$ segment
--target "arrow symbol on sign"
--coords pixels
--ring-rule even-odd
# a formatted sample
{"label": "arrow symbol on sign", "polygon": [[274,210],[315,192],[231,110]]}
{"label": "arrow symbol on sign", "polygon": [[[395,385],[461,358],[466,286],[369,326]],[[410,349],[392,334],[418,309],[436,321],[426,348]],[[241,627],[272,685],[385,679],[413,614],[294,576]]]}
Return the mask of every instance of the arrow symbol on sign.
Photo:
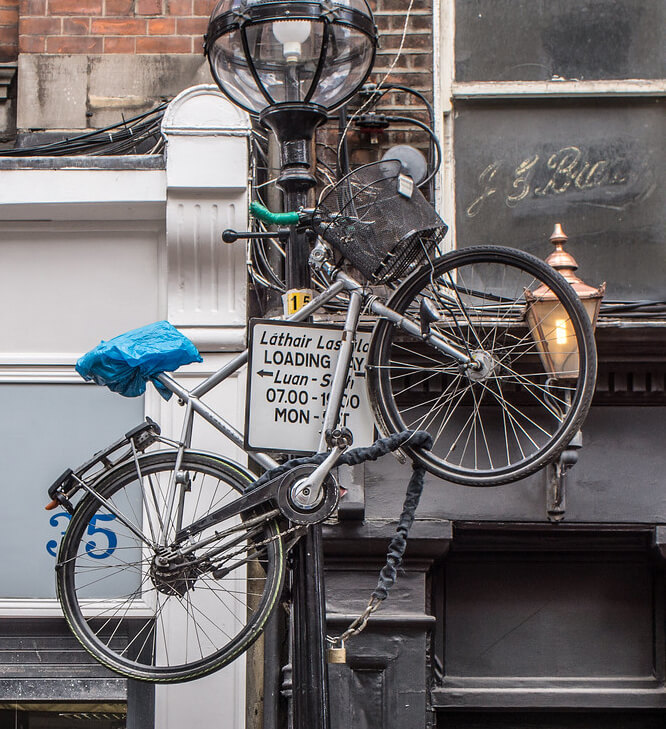
{"label": "arrow symbol on sign", "polygon": [[273,377],[273,372],[261,370],[257,372],[258,375],[262,377],[269,376]]}

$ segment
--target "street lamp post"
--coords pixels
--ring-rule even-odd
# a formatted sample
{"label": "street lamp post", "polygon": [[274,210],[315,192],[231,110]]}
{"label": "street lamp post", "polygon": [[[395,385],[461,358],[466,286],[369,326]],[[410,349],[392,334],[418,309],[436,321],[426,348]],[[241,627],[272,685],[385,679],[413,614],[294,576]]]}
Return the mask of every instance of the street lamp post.
{"label": "street lamp post", "polygon": [[[281,167],[277,182],[284,194],[284,207],[291,211],[307,206],[309,191],[317,184],[313,172],[313,140],[316,129],[328,120],[328,112],[346,103],[363,85],[372,68],[377,42],[377,31],[367,0],[220,0],[212,12],[205,40],[205,51],[216,83],[232,102],[249,112],[274,133],[279,145]],[[293,597],[292,631],[293,635],[293,700],[294,726],[298,729],[329,729],[327,673],[325,659],[325,628],[321,528],[315,524],[297,544],[292,575]],[[310,283],[308,264],[309,242],[304,234],[292,230],[286,248],[286,285],[288,290],[308,288]]]}

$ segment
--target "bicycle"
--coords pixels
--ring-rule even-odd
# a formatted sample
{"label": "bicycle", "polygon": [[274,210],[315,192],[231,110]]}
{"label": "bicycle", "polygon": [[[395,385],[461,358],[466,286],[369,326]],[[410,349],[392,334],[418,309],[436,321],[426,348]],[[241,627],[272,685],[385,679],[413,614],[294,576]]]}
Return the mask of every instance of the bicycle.
{"label": "bicycle", "polygon": [[[307,319],[333,299],[345,298],[345,321],[320,434],[317,461],[274,470],[278,463],[265,452],[247,454],[270,474],[258,481],[247,468],[222,456],[191,450],[193,419],[199,415],[237,445],[244,447],[244,435],[200,400],[209,391],[248,362],[247,350],[189,392],[163,371],[152,378],[161,387],[178,397],[186,410],[180,439],[166,439],[150,419],[76,469],[67,471],[50,487],[51,506],[64,506],[72,516],[57,557],[57,590],[67,622],[82,645],[104,665],[127,677],[159,682],[191,680],[223,667],[245,651],[260,634],[282,591],[287,551],[307,527],[333,515],[340,493],[331,471],[352,442],[353,434],[339,423],[355,339],[364,309],[376,318],[365,370],[378,430],[386,435],[418,430],[429,432],[434,445],[425,451],[405,438],[400,451],[438,477],[467,486],[492,486],[527,477],[557,457],[578,430],[589,408],[595,383],[596,357],[591,325],[579,299],[562,277],[545,263],[522,251],[492,246],[462,249],[431,258],[447,227],[402,174],[396,161],[362,167],[342,180],[315,210],[275,214],[253,203],[251,213],[266,223],[308,230],[319,236],[308,261],[314,274],[327,282],[322,292],[284,322],[284,327]],[[558,370],[544,357],[548,345],[557,343],[563,355]],[[186,627],[177,634],[168,633],[167,610]],[[529,310],[535,299],[546,303],[546,314],[537,321]],[[367,279],[363,282],[343,269],[347,260]],[[391,291],[386,304],[379,284]],[[154,443],[167,448],[147,453]],[[227,240],[242,234],[226,232]]]}

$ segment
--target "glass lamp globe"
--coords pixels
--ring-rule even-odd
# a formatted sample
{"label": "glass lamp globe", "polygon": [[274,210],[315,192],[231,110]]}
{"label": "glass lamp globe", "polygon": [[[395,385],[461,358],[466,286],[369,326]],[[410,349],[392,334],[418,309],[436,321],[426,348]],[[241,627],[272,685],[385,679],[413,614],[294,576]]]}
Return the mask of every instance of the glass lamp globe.
{"label": "glass lamp globe", "polygon": [[345,103],[364,83],[372,67],[377,41],[377,32],[367,0],[310,1],[290,0],[220,0],[212,12],[205,41],[205,49],[214,79],[222,91],[236,104],[252,114],[259,114],[270,107],[282,104],[300,104],[315,105],[326,112]]}

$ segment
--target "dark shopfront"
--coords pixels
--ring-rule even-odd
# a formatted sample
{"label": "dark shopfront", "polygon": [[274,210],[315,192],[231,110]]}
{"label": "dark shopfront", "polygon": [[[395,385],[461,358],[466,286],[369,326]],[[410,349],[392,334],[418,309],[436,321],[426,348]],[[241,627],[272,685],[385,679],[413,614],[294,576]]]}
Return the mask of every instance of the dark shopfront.
{"label": "dark shopfront", "polygon": [[[548,518],[547,470],[513,485],[484,489],[465,488],[429,477],[408,545],[405,567],[391,595],[364,633],[347,642],[347,666],[330,665],[333,727],[484,729],[649,729],[666,726],[666,662],[664,572],[666,564],[666,325],[664,310],[666,261],[663,234],[663,71],[651,50],[663,21],[663,4],[649,2],[553,3],[456,1],[450,112],[444,111],[450,151],[457,164],[444,185],[456,210],[456,244],[496,243],[523,248],[545,259],[554,223],[563,223],[581,278],[593,285],[609,284],[597,332],[599,371],[593,408],[583,427],[583,446],[567,479],[563,519]],[[327,585],[329,633],[338,634],[364,607],[384,561],[386,544],[401,508],[410,470],[389,457],[345,475],[350,491],[340,510],[340,523],[327,528]],[[631,309],[634,301],[651,303]]]}
{"label": "dark shopfront", "polygon": [[[548,235],[560,221],[570,238],[567,247],[581,265],[578,273],[588,284],[608,283],[597,334],[599,369],[594,405],[583,427],[583,446],[567,478],[565,511],[560,522],[548,518],[547,470],[516,484],[486,489],[466,488],[429,478],[407,548],[406,566],[389,598],[365,632],[347,643],[347,666],[331,666],[333,727],[484,729],[649,729],[666,726],[666,662],[664,572],[666,562],[666,325],[665,314],[663,51],[663,3],[622,0],[591,3],[460,0],[442,5],[443,26],[451,30],[450,82],[443,89],[448,150],[457,164],[445,174],[444,193],[455,212],[456,246],[491,242],[525,249],[544,259],[549,253]],[[385,546],[401,508],[409,471],[389,457],[347,476],[351,496],[340,512],[341,523],[327,529],[327,582],[329,631],[338,634],[364,606],[384,560]]]}
{"label": "dark shopfront", "polygon": [[[663,329],[651,330],[641,326],[628,329],[609,328],[598,333],[600,368],[595,404],[585,425],[578,464],[568,473],[565,518],[558,523],[547,519],[546,471],[516,484],[486,489],[465,488],[429,478],[408,545],[406,567],[387,602],[365,632],[347,644],[347,666],[331,666],[333,727],[406,727],[571,729],[663,727],[666,720],[666,672],[664,570],[666,555],[666,495],[664,471],[666,340]],[[363,608],[384,558],[383,550],[399,510],[409,472],[389,457],[347,476],[352,497],[341,511],[341,524],[328,529],[327,582],[329,631],[337,634]]]}

